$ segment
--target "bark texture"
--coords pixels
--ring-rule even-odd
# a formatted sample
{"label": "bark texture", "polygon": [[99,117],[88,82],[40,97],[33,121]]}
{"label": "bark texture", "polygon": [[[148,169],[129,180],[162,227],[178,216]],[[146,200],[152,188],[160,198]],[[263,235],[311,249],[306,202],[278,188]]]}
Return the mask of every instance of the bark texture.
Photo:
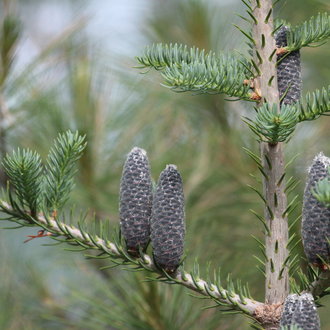
{"label": "bark texture", "polygon": [[[265,241],[267,258],[266,263],[265,304],[276,306],[283,303],[289,292],[288,274],[288,270],[285,264],[288,254],[287,246],[288,240],[288,226],[286,214],[284,214],[287,207],[287,200],[285,192],[285,181],[283,177],[285,170],[283,147],[282,143],[273,144],[265,143],[261,143],[261,158],[265,175],[263,178],[263,190],[265,199],[267,203],[264,211],[266,223],[269,229],[269,233],[266,237]],[[253,8],[253,13],[257,22],[254,26],[253,31],[253,38],[255,41],[256,63],[260,70],[260,74],[255,81],[256,92],[261,96],[261,100],[260,104],[267,102],[271,105],[276,103],[280,112],[279,93],[277,82],[276,57],[275,53],[276,45],[273,35],[272,0],[265,0],[263,1],[252,1]],[[263,322],[263,326],[267,329],[277,329],[279,324],[279,319],[274,317],[273,321],[269,320]]]}

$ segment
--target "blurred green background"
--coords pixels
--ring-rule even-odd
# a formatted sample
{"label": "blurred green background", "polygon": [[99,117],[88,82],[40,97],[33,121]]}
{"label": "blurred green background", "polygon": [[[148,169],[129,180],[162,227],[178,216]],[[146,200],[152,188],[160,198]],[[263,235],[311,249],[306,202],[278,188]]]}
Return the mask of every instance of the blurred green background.
{"label": "blurred green background", "polygon": [[[134,145],[147,149],[155,181],[166,164],[175,163],[183,175],[186,203],[186,268],[191,269],[195,259],[199,261],[202,277],[220,267],[224,278],[228,274],[249,284],[252,295],[257,299],[263,300],[263,276],[258,270],[253,255],[261,256],[251,235],[263,239],[262,228],[249,209],[262,212],[262,205],[258,197],[247,185],[259,185],[253,176],[259,177],[256,167],[242,148],[259,151],[254,137],[240,118],[251,110],[251,105],[240,102],[226,102],[223,96],[201,96],[174,93],[161,86],[160,76],[153,72],[143,76],[136,68],[135,56],[141,55],[145,46],[154,42],[176,42],[215,51],[230,50],[246,51],[245,40],[232,24],[244,24],[236,14],[244,14],[243,5],[237,0],[153,0],[90,1],[48,0],[2,0],[0,7],[1,24],[8,15],[21,22],[21,32],[10,56],[11,66],[2,76],[0,87],[0,151],[5,152],[21,146],[35,149],[44,157],[57,134],[71,128],[87,135],[88,146],[79,166],[75,189],[69,204],[77,210],[88,210],[91,218],[95,215],[97,221],[110,221],[114,228],[118,223],[118,194],[121,171],[125,156]],[[65,246],[41,246],[53,243],[50,239],[36,239],[24,245],[26,235],[36,234],[37,228],[0,231],[0,329],[249,329],[248,320],[242,316],[223,315],[216,309],[203,309],[213,303],[189,296],[190,292],[181,288],[144,282],[145,274],[132,273],[119,269],[99,271],[100,263],[84,259],[83,254],[64,251]],[[320,120],[316,122],[301,124],[287,147],[287,160],[298,155],[289,170],[290,174],[301,181],[294,192],[301,197],[307,168],[312,158],[321,151],[330,156],[329,134],[330,120]],[[329,43],[319,48],[310,48],[302,50],[304,92],[329,85]],[[275,15],[296,24],[330,7],[327,0],[282,0]],[[321,307],[322,329],[330,329],[330,317],[326,307]],[[301,203],[292,218],[300,215]],[[2,27],[2,46],[6,31]],[[295,229],[299,236],[300,227],[298,223]],[[329,306],[329,298],[322,301]]]}

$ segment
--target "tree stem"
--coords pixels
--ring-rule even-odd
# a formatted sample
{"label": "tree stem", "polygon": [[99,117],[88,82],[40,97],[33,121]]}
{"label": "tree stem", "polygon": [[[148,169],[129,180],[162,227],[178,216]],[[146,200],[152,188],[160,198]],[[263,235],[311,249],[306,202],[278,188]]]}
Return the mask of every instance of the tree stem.
{"label": "tree stem", "polygon": [[[285,170],[283,147],[282,143],[273,144],[262,142],[260,146],[261,157],[264,171],[263,184],[264,197],[267,202],[264,211],[266,223],[269,229],[269,234],[266,235],[265,243],[267,259],[266,264],[265,303],[271,305],[282,304],[289,293],[288,272],[288,267],[284,264],[287,260],[288,254],[287,246],[288,242],[288,228],[287,217],[285,213],[287,206],[287,200],[285,192],[285,181],[283,177]],[[255,91],[262,97],[260,105],[264,102],[277,105],[279,113],[280,109],[279,98],[279,93],[277,85],[276,60],[276,55],[274,51],[276,48],[275,40],[272,34],[273,30],[272,4],[272,0],[264,0],[260,1],[252,0],[253,8],[253,14],[256,20],[253,29],[253,38],[255,42],[255,60],[257,65],[260,70],[260,74],[255,81]],[[263,324],[267,330],[278,327],[279,320],[274,320],[270,325],[269,320]]]}

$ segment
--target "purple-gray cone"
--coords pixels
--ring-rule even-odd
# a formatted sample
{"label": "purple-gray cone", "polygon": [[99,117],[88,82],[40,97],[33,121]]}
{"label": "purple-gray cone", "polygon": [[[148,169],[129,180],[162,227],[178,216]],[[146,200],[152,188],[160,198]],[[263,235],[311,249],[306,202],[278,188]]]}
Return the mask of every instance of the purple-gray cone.
{"label": "purple-gray cone", "polygon": [[150,223],[152,203],[152,183],[149,162],[145,150],[135,147],[134,147],[128,155],[127,159],[124,166],[121,180],[120,191],[120,203],[119,207],[120,213],[120,223],[122,235],[125,239],[127,247],[129,253],[136,256],[139,254],[139,249],[145,250],[148,244],[150,237]]}
{"label": "purple-gray cone", "polygon": [[307,182],[304,194],[302,216],[302,239],[305,253],[309,262],[314,265],[324,269],[325,265],[324,262],[328,264],[330,261],[330,249],[328,240],[330,237],[330,208],[321,203],[314,197],[312,192],[317,182],[329,176],[328,169],[330,166],[330,159],[321,153],[314,158],[312,165],[309,170]]}
{"label": "purple-gray cone", "polygon": [[185,225],[184,218],[184,200],[182,179],[175,165],[167,165],[160,175],[153,201],[152,217],[151,224],[151,241],[153,249],[153,253],[154,259],[157,265],[169,273],[175,272],[179,265],[183,254],[184,248]]}
{"label": "purple-gray cone", "polygon": [[[277,76],[279,93],[280,93],[281,104],[292,104],[298,102],[301,96],[302,84],[301,70],[300,51],[298,50],[292,52],[277,56],[277,59],[279,62],[277,66]],[[275,35],[276,47],[283,47],[287,46],[287,33],[289,28],[285,26],[282,26]]]}
{"label": "purple-gray cone", "polygon": [[296,294],[291,294],[286,298],[282,313],[281,319],[280,323],[281,329],[290,329],[290,326],[296,326],[296,329],[307,330],[320,330],[320,321],[314,301],[313,296],[309,293],[305,293],[300,296]]}

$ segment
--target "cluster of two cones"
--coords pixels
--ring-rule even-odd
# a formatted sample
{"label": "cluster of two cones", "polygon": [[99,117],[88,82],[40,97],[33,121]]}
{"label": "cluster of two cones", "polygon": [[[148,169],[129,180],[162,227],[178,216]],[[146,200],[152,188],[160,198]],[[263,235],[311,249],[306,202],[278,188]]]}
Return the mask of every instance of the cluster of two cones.
{"label": "cluster of two cones", "polygon": [[180,264],[183,253],[185,229],[184,218],[184,201],[182,181],[181,177],[175,165],[167,165],[165,169],[161,172],[155,191],[154,190],[150,171],[150,167],[146,152],[142,149],[135,147],[129,153],[125,163],[121,180],[120,193],[120,221],[121,231],[126,243],[127,249],[130,254],[134,256],[138,256],[140,250],[144,251],[147,247],[150,240],[152,245],[154,260],[159,267],[169,273],[173,273]]}

